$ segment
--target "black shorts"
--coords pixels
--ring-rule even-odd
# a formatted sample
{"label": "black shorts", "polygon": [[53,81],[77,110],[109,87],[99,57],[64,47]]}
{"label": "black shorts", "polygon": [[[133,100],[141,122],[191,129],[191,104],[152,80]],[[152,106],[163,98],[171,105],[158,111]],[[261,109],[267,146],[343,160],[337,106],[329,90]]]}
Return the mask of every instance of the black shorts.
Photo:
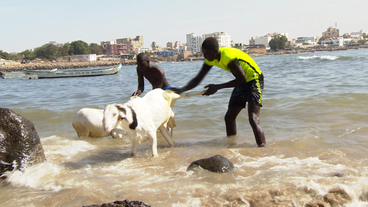
{"label": "black shorts", "polygon": [[264,78],[262,73],[259,77],[259,79],[255,79],[243,85],[235,87],[233,90],[230,98],[228,107],[241,107],[245,108],[246,104],[247,101],[252,100],[256,101],[257,104],[262,107],[262,94],[264,86]]}

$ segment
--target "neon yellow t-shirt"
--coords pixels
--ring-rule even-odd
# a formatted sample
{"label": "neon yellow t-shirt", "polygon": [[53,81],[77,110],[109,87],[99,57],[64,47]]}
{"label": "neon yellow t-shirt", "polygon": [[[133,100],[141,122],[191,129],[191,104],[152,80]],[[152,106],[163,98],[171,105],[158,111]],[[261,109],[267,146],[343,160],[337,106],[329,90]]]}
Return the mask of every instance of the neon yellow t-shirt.
{"label": "neon yellow t-shirt", "polygon": [[220,62],[216,59],[212,61],[207,60],[206,58],[205,63],[206,64],[210,66],[214,66],[214,65],[226,71],[231,72],[230,67],[229,69],[228,65],[232,60],[237,59],[239,62],[244,71],[244,73],[246,77],[246,81],[248,82],[252,80],[257,79],[262,73],[258,66],[255,62],[249,55],[242,51],[236,48],[220,47],[219,50],[221,54]]}

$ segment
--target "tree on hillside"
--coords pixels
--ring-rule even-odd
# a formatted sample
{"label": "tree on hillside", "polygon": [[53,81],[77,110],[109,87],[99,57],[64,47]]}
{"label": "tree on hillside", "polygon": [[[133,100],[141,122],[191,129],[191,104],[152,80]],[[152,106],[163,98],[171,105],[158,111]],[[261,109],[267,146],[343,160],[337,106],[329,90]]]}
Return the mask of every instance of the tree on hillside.
{"label": "tree on hillside", "polygon": [[91,54],[101,55],[106,53],[106,49],[105,49],[101,46],[95,43],[91,43],[89,46],[89,47]]}
{"label": "tree on hillside", "polygon": [[17,53],[12,53],[10,54],[4,51],[0,50],[0,57],[1,59],[12,60],[21,60],[22,58],[23,57],[19,54]]}
{"label": "tree on hillside", "polygon": [[36,58],[36,57],[35,53],[29,50],[26,50],[20,53],[24,58],[24,59],[28,60],[32,60]]}
{"label": "tree on hillside", "polygon": [[285,49],[286,45],[285,47],[287,41],[288,41],[287,37],[283,35],[277,34],[277,35],[273,37],[269,43],[269,45],[272,51],[282,50]]}
{"label": "tree on hillside", "polygon": [[46,59],[56,59],[58,52],[59,48],[56,45],[52,44],[46,44],[40,47],[36,48],[35,47],[34,54],[35,54],[37,58]]}
{"label": "tree on hillside", "polygon": [[154,50],[156,49],[156,44],[154,40],[151,45],[153,51]]}
{"label": "tree on hillside", "polygon": [[69,42],[62,45],[64,46],[60,47],[59,48],[58,56],[68,56],[69,54],[70,44]]}
{"label": "tree on hillside", "polygon": [[87,43],[81,40],[77,40],[79,41],[74,41],[70,43],[69,54],[72,55],[86,54],[90,54],[90,50]]}
{"label": "tree on hillside", "polygon": [[7,59],[9,55],[10,54],[1,50],[0,51],[0,58],[3,59]]}

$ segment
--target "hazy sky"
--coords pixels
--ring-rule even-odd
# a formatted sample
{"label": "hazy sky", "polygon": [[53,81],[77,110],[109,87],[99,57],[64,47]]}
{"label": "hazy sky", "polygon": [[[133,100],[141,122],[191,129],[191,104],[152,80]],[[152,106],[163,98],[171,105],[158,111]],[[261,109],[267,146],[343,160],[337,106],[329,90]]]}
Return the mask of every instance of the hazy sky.
{"label": "hazy sky", "polygon": [[248,44],[251,36],[261,36],[272,32],[288,33],[290,39],[302,36],[321,36],[323,31],[336,23],[341,35],[345,33],[355,32],[361,30],[368,30],[368,21],[367,14],[368,0],[311,0],[307,1],[283,0],[180,0],[78,0],[0,0],[0,50],[11,52],[19,52],[41,46],[52,41],[63,43],[82,40],[89,44],[121,38],[143,35],[145,47],[149,47],[154,40],[159,45],[165,47],[167,42],[180,41],[186,43],[186,34],[193,33],[197,35],[221,31],[230,34],[234,41]]}

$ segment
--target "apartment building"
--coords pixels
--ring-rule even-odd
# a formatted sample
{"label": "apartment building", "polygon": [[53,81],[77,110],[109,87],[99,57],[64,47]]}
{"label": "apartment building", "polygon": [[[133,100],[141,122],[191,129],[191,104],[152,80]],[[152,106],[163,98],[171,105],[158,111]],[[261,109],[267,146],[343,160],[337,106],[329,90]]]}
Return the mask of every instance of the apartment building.
{"label": "apartment building", "polygon": [[202,36],[203,40],[209,37],[215,37],[218,41],[220,47],[231,47],[231,35],[228,34],[224,32],[216,32],[212,33],[204,34]]}
{"label": "apartment building", "polygon": [[339,37],[339,29],[331,27],[330,27],[326,30],[328,31],[322,32],[322,36],[325,37],[333,38],[334,37]]}
{"label": "apartment building", "polygon": [[137,50],[139,48],[144,48],[144,43],[143,36],[137,36],[134,38],[124,38],[116,39],[116,44],[125,44],[129,45],[129,44],[133,45],[134,50]]}
{"label": "apartment building", "polygon": [[187,51],[192,51],[193,54],[201,52],[201,45],[203,41],[201,36],[196,35],[192,33],[186,35],[187,45]]}
{"label": "apartment building", "polygon": [[187,51],[191,51],[194,53],[192,54],[201,52],[201,45],[206,38],[211,37],[215,37],[218,41],[220,47],[231,47],[231,41],[232,43],[231,37],[230,35],[224,32],[213,32],[215,33],[211,33],[200,35],[202,36],[194,35],[193,33],[185,35],[187,36]]}
{"label": "apartment building", "polygon": [[135,51],[133,45],[131,44],[122,44],[124,43],[117,44],[116,41],[103,41],[102,40],[101,45],[104,49],[106,49],[108,55],[123,55],[131,53]]}

